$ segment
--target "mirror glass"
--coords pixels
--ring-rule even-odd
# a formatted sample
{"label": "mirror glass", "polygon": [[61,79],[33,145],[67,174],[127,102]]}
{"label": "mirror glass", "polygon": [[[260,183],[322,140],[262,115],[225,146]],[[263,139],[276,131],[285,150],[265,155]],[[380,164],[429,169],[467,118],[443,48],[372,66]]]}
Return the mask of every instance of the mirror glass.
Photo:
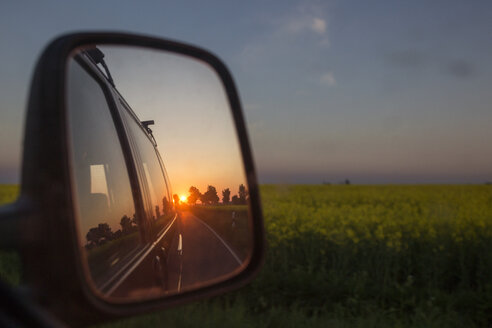
{"label": "mirror glass", "polygon": [[101,296],[112,301],[125,302],[155,298],[200,288],[226,279],[240,272],[247,264],[252,248],[252,231],[249,217],[248,190],[239,143],[227,96],[220,78],[208,64],[186,56],[163,51],[136,47],[100,45],[77,49],[67,61],[66,94],[75,214],[80,249],[90,283]]}

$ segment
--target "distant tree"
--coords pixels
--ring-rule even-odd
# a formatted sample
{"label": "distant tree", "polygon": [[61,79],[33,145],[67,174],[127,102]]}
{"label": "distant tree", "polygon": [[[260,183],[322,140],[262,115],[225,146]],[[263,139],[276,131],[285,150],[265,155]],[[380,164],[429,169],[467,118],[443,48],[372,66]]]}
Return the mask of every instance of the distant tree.
{"label": "distant tree", "polygon": [[350,185],[351,183],[349,179],[345,179],[344,184],[346,185]]}
{"label": "distant tree", "polygon": [[235,205],[239,205],[240,203],[239,197],[237,195],[233,195],[235,196],[232,196],[232,204]]}
{"label": "distant tree", "polygon": [[242,183],[239,187],[238,195],[240,203],[242,204],[246,204],[247,195],[248,195],[246,188]]}
{"label": "distant tree", "polygon": [[201,194],[198,188],[192,186],[189,188],[189,192],[190,194],[187,199],[187,200],[190,205],[195,205],[198,200],[201,199]]}
{"label": "distant tree", "polygon": [[160,210],[158,205],[156,205],[155,208],[156,218],[159,218],[161,215]]}
{"label": "distant tree", "polygon": [[219,202],[219,198],[215,187],[210,185],[207,187],[207,191],[202,195],[201,200],[203,204],[210,205],[214,205],[218,203]]}
{"label": "distant tree", "polygon": [[225,204],[229,204],[230,202],[230,195],[231,193],[229,188],[227,188],[222,191],[222,203]]}

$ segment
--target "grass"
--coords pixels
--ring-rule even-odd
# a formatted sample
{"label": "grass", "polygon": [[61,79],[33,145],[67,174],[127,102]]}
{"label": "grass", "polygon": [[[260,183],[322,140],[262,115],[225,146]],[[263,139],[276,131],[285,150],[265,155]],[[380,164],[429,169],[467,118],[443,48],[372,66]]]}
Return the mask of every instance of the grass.
{"label": "grass", "polygon": [[[261,188],[267,235],[269,245],[265,265],[258,277],[249,285],[233,293],[161,312],[111,323],[106,327],[144,327],[152,325],[167,325],[179,327],[213,327],[222,326],[245,327],[467,327],[492,327],[492,186],[278,186],[268,185]],[[1,261],[2,275],[8,268],[8,263]]]}

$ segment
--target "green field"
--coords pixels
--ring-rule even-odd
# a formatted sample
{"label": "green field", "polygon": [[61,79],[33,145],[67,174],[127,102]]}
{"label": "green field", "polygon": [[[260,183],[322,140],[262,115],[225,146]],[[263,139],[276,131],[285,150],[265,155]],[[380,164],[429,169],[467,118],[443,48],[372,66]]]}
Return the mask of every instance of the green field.
{"label": "green field", "polygon": [[[234,293],[155,314],[124,320],[108,325],[114,327],[161,325],[181,327],[392,327],[492,327],[492,186],[274,186],[268,185],[261,188],[267,234],[269,245],[265,265],[258,277],[249,285]],[[13,271],[2,261],[2,276],[6,270]]]}

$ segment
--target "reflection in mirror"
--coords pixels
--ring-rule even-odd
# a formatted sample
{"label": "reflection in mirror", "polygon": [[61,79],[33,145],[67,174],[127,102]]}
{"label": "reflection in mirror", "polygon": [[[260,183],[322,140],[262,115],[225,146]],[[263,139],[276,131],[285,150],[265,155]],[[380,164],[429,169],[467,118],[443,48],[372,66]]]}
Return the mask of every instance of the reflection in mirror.
{"label": "reflection in mirror", "polygon": [[241,153],[228,100],[221,81],[215,72],[205,63],[180,55],[143,48],[101,45],[77,50],[68,61],[66,88],[74,187],[74,201],[80,248],[90,282],[102,296],[113,301],[124,302],[160,297],[198,288],[224,280],[238,273],[246,265],[252,249],[252,234],[249,216],[248,193]]}

